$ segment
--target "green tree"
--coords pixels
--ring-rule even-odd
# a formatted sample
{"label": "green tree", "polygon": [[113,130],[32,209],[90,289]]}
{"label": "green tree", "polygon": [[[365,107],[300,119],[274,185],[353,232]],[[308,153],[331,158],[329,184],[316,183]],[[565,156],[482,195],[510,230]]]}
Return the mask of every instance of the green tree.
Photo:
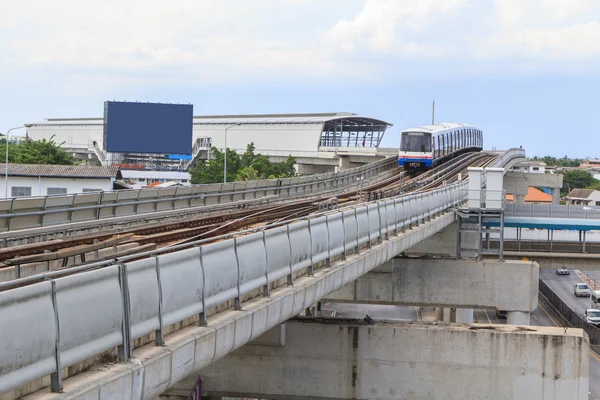
{"label": "green tree", "polygon": [[[9,152],[9,163],[38,164],[71,165],[75,164],[75,158],[60,147],[63,143],[57,144],[54,140],[54,135],[49,140],[43,139],[38,141],[32,140],[16,143],[10,143],[8,148]],[[3,135],[0,141],[0,154],[5,154],[6,150],[6,141]]]}
{"label": "green tree", "polygon": [[236,181],[246,181],[257,180],[261,178],[257,170],[255,169],[250,165],[245,167],[244,167],[239,170],[236,177]]}
{"label": "green tree", "polygon": [[256,156],[255,153],[255,146],[253,142],[252,142],[247,145],[247,147],[245,153],[241,156],[241,160],[240,163],[241,168],[247,167],[252,165],[254,161]]}
{"label": "green tree", "polygon": [[600,190],[600,180],[594,179],[594,181],[591,185],[587,186],[587,189],[598,190]]}
{"label": "green tree", "polygon": [[597,181],[589,172],[581,170],[570,170],[563,173],[564,176],[562,193],[568,193],[568,191],[577,188],[584,188],[588,187],[593,184]]}
{"label": "green tree", "polygon": [[535,156],[529,160],[535,161],[539,161],[543,162],[549,166],[566,167],[579,167],[582,161],[581,159],[572,159],[565,155],[563,158],[557,158],[549,155],[542,157]]}
{"label": "green tree", "polygon": [[193,168],[189,170],[191,177],[191,184],[205,184],[223,182],[223,153],[216,148],[212,148],[210,153],[211,159],[206,162],[199,163]]}
{"label": "green tree", "polygon": [[[245,152],[240,156],[234,151],[227,149],[227,181],[230,182],[235,180],[242,181],[271,178],[279,178],[295,176],[295,158],[290,156],[285,161],[275,164],[269,161],[268,157],[255,152],[255,147],[253,143],[248,144]],[[211,160],[203,163],[199,163],[189,171],[191,175],[191,183],[196,184],[217,183],[223,181],[223,153],[215,148],[211,148]]]}

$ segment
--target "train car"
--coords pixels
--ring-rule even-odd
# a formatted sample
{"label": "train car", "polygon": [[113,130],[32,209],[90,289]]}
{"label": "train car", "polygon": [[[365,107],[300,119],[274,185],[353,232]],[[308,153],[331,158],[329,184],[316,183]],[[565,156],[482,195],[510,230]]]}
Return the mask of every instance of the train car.
{"label": "train car", "polygon": [[403,167],[410,172],[429,169],[461,154],[470,151],[480,151],[483,147],[483,134],[481,130],[471,125],[459,123],[441,123],[437,124],[407,129],[401,132],[401,140],[398,159],[398,165]]}

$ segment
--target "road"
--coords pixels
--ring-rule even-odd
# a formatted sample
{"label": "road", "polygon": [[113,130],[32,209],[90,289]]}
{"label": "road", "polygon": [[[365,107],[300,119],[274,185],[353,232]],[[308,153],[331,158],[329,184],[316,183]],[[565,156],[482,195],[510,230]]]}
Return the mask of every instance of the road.
{"label": "road", "polygon": [[[546,269],[540,269],[540,277],[570,308],[583,315],[589,304],[590,300],[586,297],[582,297],[578,298],[573,295],[573,288],[576,283],[583,282],[572,270],[570,275],[558,276],[554,270]],[[591,400],[600,400],[600,358],[595,352],[590,351],[589,390]],[[550,317],[551,314],[546,306],[540,305],[532,315],[532,325],[549,326],[562,326],[560,320]],[[586,270],[582,272],[588,273]]]}

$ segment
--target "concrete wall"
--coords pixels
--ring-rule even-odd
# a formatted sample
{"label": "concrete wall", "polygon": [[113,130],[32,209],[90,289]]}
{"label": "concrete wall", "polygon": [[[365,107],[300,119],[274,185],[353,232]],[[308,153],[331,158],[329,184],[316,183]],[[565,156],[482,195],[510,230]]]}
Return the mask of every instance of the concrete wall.
{"label": "concrete wall", "polygon": [[[11,189],[13,186],[22,187],[31,187],[31,196],[44,196],[48,194],[48,188],[67,188],[67,194],[82,193],[84,189],[95,189],[101,191],[109,191],[113,189],[112,178],[97,179],[81,178],[67,178],[45,177],[29,177],[9,176],[8,185],[8,195],[11,196]],[[4,176],[1,177],[0,185],[4,190],[5,181]]]}
{"label": "concrete wall", "polygon": [[492,260],[480,261],[445,259],[429,259],[397,258],[388,262],[327,297],[328,300],[355,301],[365,303],[401,304],[428,306],[439,306],[469,308],[495,308],[503,310],[531,312],[537,308],[537,301],[539,278],[539,268],[536,262],[515,261],[501,262]]}
{"label": "concrete wall", "polygon": [[314,323],[291,321],[286,324],[286,341],[284,347],[247,345],[201,371],[204,389],[211,395],[258,397],[273,399],[430,399],[438,400],[495,399],[531,400],[556,399],[584,400],[588,398],[589,372],[589,343],[582,330],[542,327],[522,330],[514,326],[488,326],[476,325],[472,328],[456,325],[437,325],[421,323],[378,324],[371,326],[336,323]]}

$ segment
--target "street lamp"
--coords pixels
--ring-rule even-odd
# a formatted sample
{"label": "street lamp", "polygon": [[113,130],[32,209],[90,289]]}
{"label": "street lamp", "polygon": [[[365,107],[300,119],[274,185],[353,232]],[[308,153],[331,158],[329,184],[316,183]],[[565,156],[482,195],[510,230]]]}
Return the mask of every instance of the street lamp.
{"label": "street lamp", "polygon": [[9,141],[8,143],[9,136],[11,131],[23,128],[26,126],[20,126],[18,127],[11,128],[7,131],[6,136],[6,148],[5,169],[5,198],[8,198],[8,151]]}
{"label": "street lamp", "polygon": [[227,165],[227,130],[233,127],[241,125],[241,123],[237,123],[237,124],[232,125],[225,128],[225,133],[224,137],[225,141],[224,148],[224,174],[223,183],[227,183],[227,169],[226,171]]}

